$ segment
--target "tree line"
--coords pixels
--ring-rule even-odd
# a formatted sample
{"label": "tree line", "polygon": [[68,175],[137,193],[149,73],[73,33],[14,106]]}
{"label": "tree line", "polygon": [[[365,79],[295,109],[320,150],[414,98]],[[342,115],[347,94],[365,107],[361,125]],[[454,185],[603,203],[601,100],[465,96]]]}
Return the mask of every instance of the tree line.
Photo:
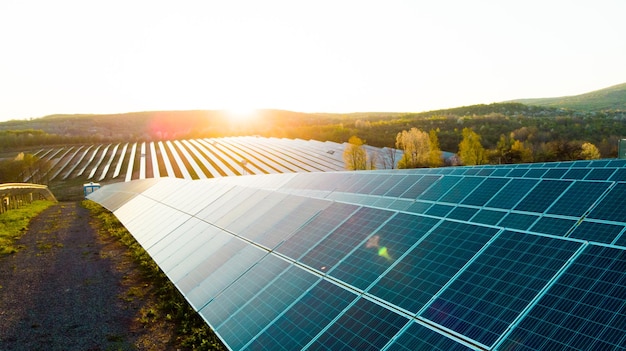
{"label": "tree line", "polygon": [[[602,158],[598,148],[593,143],[580,141],[562,142],[549,142],[540,150],[535,150],[532,144],[527,141],[521,141],[515,138],[515,134],[501,135],[498,142],[494,148],[488,149],[483,146],[482,137],[472,129],[467,127],[462,129],[462,138],[458,146],[458,152],[450,158],[445,159],[439,145],[438,130],[423,131],[414,127],[408,130],[403,130],[396,135],[395,147],[403,152],[397,164],[397,168],[416,168],[439,167],[443,165],[470,165],[518,163],[527,163],[539,161],[546,161],[546,157],[563,160],[589,160]],[[378,160],[387,156],[374,153],[368,154],[364,148],[365,141],[356,136],[352,136],[345,149],[343,157],[348,170],[356,170],[375,169]],[[384,167],[395,168],[395,162],[382,162]]]}

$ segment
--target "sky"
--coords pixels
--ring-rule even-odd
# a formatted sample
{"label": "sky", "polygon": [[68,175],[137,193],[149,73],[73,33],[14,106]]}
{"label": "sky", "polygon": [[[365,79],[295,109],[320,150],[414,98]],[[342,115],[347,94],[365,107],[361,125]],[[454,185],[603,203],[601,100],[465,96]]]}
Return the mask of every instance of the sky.
{"label": "sky", "polygon": [[60,113],[117,113],[153,110],[225,109],[244,111],[256,108],[273,108],[304,112],[415,112],[516,99],[575,95],[626,82],[626,0],[406,0],[319,0],[309,1],[287,0],[194,0],[172,1],[148,0],[54,0],[0,0],[0,121],[40,117]]}

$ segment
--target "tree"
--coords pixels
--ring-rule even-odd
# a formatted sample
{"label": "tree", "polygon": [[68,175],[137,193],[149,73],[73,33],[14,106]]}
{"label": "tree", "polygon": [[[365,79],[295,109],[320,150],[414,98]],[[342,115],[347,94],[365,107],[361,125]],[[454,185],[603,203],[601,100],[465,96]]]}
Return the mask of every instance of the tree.
{"label": "tree", "polygon": [[533,161],[533,154],[532,147],[528,146],[526,142],[522,142],[518,140],[514,140],[512,144],[510,149],[511,161],[514,163],[527,163]]}
{"label": "tree", "polygon": [[430,130],[429,135],[430,146],[429,157],[429,167],[439,167],[443,165],[443,158],[438,139],[437,131],[433,130]]}
{"label": "tree", "polygon": [[443,161],[438,139],[436,131],[431,130],[430,134],[416,128],[412,128],[408,131],[404,130],[396,135],[396,147],[404,152],[402,157],[398,163],[398,168],[438,167],[442,165]]}
{"label": "tree", "polygon": [[379,156],[378,152],[374,151],[371,151],[367,156],[367,169],[372,170],[378,169],[376,165],[378,161]]}
{"label": "tree", "polygon": [[487,160],[485,150],[481,143],[481,137],[471,129],[467,127],[463,129],[462,134],[463,138],[459,145],[459,155],[461,162],[465,165],[478,165],[486,163]]}
{"label": "tree", "polygon": [[582,149],[580,155],[582,159],[588,160],[599,159],[600,157],[600,153],[598,149],[594,144],[587,142],[586,142],[582,144],[581,149]]}
{"label": "tree", "polygon": [[357,136],[353,136],[349,138],[348,144],[345,149],[343,154],[343,158],[345,163],[346,169],[351,170],[363,170],[367,169],[368,164],[367,159],[367,153],[363,147],[364,141]]}

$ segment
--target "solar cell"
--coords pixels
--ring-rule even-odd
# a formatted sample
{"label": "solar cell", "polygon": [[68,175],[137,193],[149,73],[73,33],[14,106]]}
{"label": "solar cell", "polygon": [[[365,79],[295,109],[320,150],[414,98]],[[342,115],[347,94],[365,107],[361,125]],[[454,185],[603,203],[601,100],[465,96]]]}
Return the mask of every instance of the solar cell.
{"label": "solar cell", "polygon": [[438,296],[422,311],[421,316],[487,346],[493,345],[534,298],[578,250],[583,244],[559,239],[507,231],[499,236]]}
{"label": "solar cell", "polygon": [[537,180],[529,179],[513,179],[505,185],[485,206],[490,207],[509,209],[519,202],[538,182]]}
{"label": "solar cell", "polygon": [[590,218],[601,219],[612,221],[626,222],[626,211],[623,210],[626,208],[626,183],[617,183],[591,212],[588,217]]}
{"label": "solar cell", "polygon": [[404,178],[397,182],[391,187],[390,187],[388,191],[381,195],[393,197],[398,197],[404,193],[411,186],[417,181],[422,178],[422,175],[415,175],[411,174],[404,177]]}
{"label": "solar cell", "polygon": [[386,193],[397,184],[404,178],[407,176],[401,175],[392,174],[390,175],[386,175],[380,178],[382,180],[370,188],[369,195],[383,195]]}
{"label": "solar cell", "polygon": [[307,350],[373,350],[381,350],[402,327],[408,322],[408,318],[402,316],[366,299],[361,298],[344,313],[339,319],[329,326],[314,342],[310,344]]}
{"label": "solar cell", "polygon": [[572,168],[564,174],[562,178],[563,179],[571,179],[575,180],[584,179],[590,171],[590,169],[584,168]]}
{"label": "solar cell", "polygon": [[503,178],[487,178],[470,193],[461,203],[469,205],[482,206],[490,200],[492,196],[502,189],[509,181],[509,179]]}
{"label": "solar cell", "polygon": [[626,169],[624,168],[620,168],[615,171],[610,178],[611,181],[626,181]]}
{"label": "solar cell", "polygon": [[443,204],[434,204],[424,213],[432,216],[445,217],[450,212],[454,209],[454,206],[447,205]]}
{"label": "solar cell", "polygon": [[575,220],[559,218],[551,217],[542,217],[534,224],[530,230],[535,232],[548,234],[560,236],[565,236],[569,231],[576,223]]}
{"label": "solar cell", "polygon": [[351,292],[323,279],[309,291],[304,294],[296,303],[288,308],[285,313],[276,318],[266,329],[261,332],[245,346],[243,350],[257,350],[261,349],[274,350],[283,350],[288,351],[301,349],[306,345],[344,310],[357,296]]}
{"label": "solar cell", "polygon": [[421,214],[425,213],[433,204],[429,202],[416,201],[411,205],[407,208],[407,211],[412,213]]}
{"label": "solar cell", "polygon": [[579,217],[589,210],[589,209],[606,190],[611,184],[607,182],[587,182],[575,181],[572,185],[549,209],[546,213],[561,215]]}
{"label": "solar cell", "polygon": [[410,248],[439,222],[435,219],[421,216],[399,213],[369,237],[365,243],[361,245],[338,265],[336,269],[329,272],[330,275],[358,288],[364,290],[386,270]]}
{"label": "solar cell", "polygon": [[472,219],[472,222],[479,223],[479,224],[496,225],[507,213],[502,211],[498,211],[483,209],[478,212]]}
{"label": "solar cell", "polygon": [[339,261],[368,237],[371,233],[385,222],[393,214],[387,211],[370,208],[362,208],[350,216],[347,220],[311,249],[306,255],[301,258],[301,262],[319,271],[326,272],[336,265]]}
{"label": "solar cell", "polygon": [[420,195],[427,189],[432,186],[432,184],[439,180],[440,176],[425,175],[406,190],[400,197],[404,198],[415,199]]}
{"label": "solar cell", "polygon": [[420,324],[413,322],[410,325],[386,350],[410,351],[419,350],[446,351],[465,351],[476,350],[475,348],[471,348],[452,339],[445,337],[438,333]]}
{"label": "solar cell", "polygon": [[459,206],[455,208],[447,215],[447,219],[448,218],[467,221],[471,219],[479,210],[477,208],[473,208],[467,207]]}
{"label": "solar cell", "polygon": [[491,238],[498,231],[497,229],[448,221],[444,221],[403,257],[402,256],[386,274],[367,291],[412,313],[417,313],[429,299],[451,279]]}
{"label": "solar cell", "polygon": [[526,173],[524,175],[525,178],[542,178],[544,174],[548,171],[548,169],[540,168],[535,168],[531,169]]}
{"label": "solar cell", "polygon": [[456,203],[460,202],[472,192],[478,186],[485,180],[481,177],[465,177],[448,191],[439,201],[445,202]]}
{"label": "solar cell", "polygon": [[[321,278],[296,266],[292,266],[282,273],[277,273],[284,267],[271,254],[243,276],[205,308],[199,312],[210,322],[215,320],[215,330],[228,344],[232,349],[240,349],[248,343],[272,321],[278,317],[294,303],[298,301],[305,292]],[[229,312],[228,318],[220,324],[224,305],[239,307],[235,312]],[[220,310],[219,316],[216,315],[216,309]],[[258,276],[267,272],[267,276]],[[258,286],[252,283],[259,281]]]}
{"label": "solar cell", "polygon": [[427,200],[436,201],[449,191],[451,187],[452,187],[463,178],[456,176],[448,176],[440,179],[432,185],[429,189],[424,192],[419,196],[417,198],[421,200]]}
{"label": "solar cell", "polygon": [[522,168],[516,168],[518,169],[513,169],[506,175],[509,177],[522,177],[530,170]]}
{"label": "solar cell", "polygon": [[589,172],[585,179],[590,180],[608,180],[612,175],[615,171],[615,169],[613,168],[594,168]]}
{"label": "solar cell", "polygon": [[536,187],[525,196],[515,208],[515,210],[535,212],[544,212],[552,203],[555,200],[569,187],[572,182],[570,181],[542,180]]}
{"label": "solar cell", "polygon": [[309,250],[359,209],[359,207],[354,205],[337,203],[333,203],[314,217],[289,238],[275,249],[278,252],[292,258],[297,259],[303,256]]}
{"label": "solar cell", "polygon": [[589,245],[584,251],[565,272],[512,331],[498,346],[499,349],[532,350],[560,350],[564,349],[579,350],[622,350],[626,348],[626,339],[623,334],[626,323],[626,305],[623,300],[626,295],[626,251],[603,246]]}
{"label": "solar cell", "polygon": [[609,244],[613,242],[625,227],[622,225],[617,225],[593,222],[585,220],[580,223],[571,234],[569,237],[584,240]]}
{"label": "solar cell", "polygon": [[498,226],[514,229],[525,230],[531,227],[538,217],[534,215],[515,213],[508,213],[498,224]]}
{"label": "solar cell", "polygon": [[548,169],[548,170],[543,176],[544,179],[561,179],[568,171],[567,169],[563,168],[551,168],[553,169]]}

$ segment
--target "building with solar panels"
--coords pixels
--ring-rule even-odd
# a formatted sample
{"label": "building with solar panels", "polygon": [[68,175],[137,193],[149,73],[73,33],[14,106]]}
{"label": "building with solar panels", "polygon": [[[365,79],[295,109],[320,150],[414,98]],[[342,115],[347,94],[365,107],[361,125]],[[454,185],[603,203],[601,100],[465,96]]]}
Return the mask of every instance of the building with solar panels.
{"label": "building with solar panels", "polygon": [[89,196],[113,212],[141,244],[230,350],[626,350],[626,159],[552,163],[427,169],[275,174],[196,180],[157,178],[107,185]]}

